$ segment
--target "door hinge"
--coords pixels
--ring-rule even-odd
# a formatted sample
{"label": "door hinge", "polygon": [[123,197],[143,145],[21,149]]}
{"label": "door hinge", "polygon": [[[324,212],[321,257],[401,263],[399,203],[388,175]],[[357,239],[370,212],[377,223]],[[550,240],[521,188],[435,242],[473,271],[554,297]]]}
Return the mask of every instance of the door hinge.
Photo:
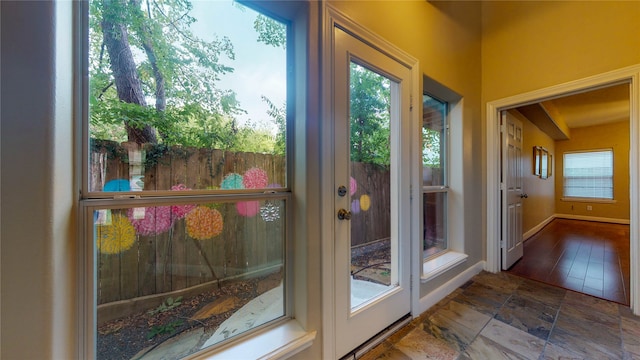
{"label": "door hinge", "polygon": [[504,183],[500,183],[499,188],[500,191],[505,190],[505,185]]}
{"label": "door hinge", "polygon": [[505,133],[506,129],[506,125],[505,124],[501,124],[500,127],[500,133]]}
{"label": "door hinge", "polygon": [[500,248],[505,248],[505,242],[506,241],[502,240],[500,242]]}
{"label": "door hinge", "polygon": [[414,110],[413,109],[413,96],[411,93],[410,98],[410,111]]}

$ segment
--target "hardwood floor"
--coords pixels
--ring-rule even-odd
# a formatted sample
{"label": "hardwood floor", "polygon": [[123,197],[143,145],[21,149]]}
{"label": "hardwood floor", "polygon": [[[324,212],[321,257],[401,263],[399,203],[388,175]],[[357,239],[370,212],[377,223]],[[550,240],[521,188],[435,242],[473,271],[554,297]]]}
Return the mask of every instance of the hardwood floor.
{"label": "hardwood floor", "polygon": [[629,225],[614,224],[562,219],[555,219],[538,233],[526,241],[524,247],[524,256],[507,271],[512,274],[558,286],[619,303],[629,306],[630,260]]}

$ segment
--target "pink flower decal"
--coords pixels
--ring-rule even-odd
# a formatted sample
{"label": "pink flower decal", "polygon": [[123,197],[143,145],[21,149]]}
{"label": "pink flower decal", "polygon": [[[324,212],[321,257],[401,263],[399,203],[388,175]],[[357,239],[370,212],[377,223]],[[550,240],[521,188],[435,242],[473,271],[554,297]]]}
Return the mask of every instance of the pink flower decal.
{"label": "pink flower decal", "polygon": [[238,213],[242,216],[247,217],[253,217],[257,215],[259,211],[260,207],[259,201],[244,201],[240,202],[236,202],[236,209]]}
{"label": "pink flower decal", "polygon": [[253,167],[245,172],[242,182],[244,186],[244,188],[249,189],[259,189],[266,188],[268,183],[268,178],[267,173],[263,170],[257,167]]}
{"label": "pink flower decal", "polygon": [[167,231],[172,227],[173,223],[170,206],[161,206],[157,207],[150,207],[144,208],[144,217],[139,217],[136,211],[132,208],[128,210],[128,218],[131,222],[139,235],[147,236],[152,235],[156,235]]}
{"label": "pink flower decal", "polygon": [[350,177],[350,195],[353,196],[357,191],[358,186],[356,180],[352,177]]}
{"label": "pink flower decal", "polygon": [[[196,207],[196,205],[188,204],[190,205],[175,205],[171,206],[171,211],[176,219],[181,219],[185,217],[188,213]],[[183,184],[179,184],[171,187],[171,191],[181,191],[192,190]]]}
{"label": "pink flower decal", "polygon": [[185,218],[187,234],[191,237],[198,240],[204,240],[212,238],[220,234],[223,229],[223,219],[221,213],[216,209],[212,209],[205,206],[198,206],[188,214],[187,214]]}
{"label": "pink flower decal", "polygon": [[135,239],[135,230],[129,219],[122,215],[114,215],[110,225],[96,225],[96,245],[100,252],[104,254],[117,254],[129,249],[133,246]]}

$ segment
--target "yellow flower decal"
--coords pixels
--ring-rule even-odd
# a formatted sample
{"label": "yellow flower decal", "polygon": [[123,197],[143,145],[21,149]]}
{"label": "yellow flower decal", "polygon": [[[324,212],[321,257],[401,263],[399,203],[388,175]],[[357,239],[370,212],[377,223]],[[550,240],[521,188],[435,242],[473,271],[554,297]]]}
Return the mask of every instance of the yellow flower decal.
{"label": "yellow flower decal", "polygon": [[213,209],[205,206],[198,206],[186,215],[185,220],[187,234],[191,237],[198,240],[205,240],[219,235],[223,229],[223,219],[221,214],[217,209]]}
{"label": "yellow flower decal", "polygon": [[135,240],[135,230],[132,224],[126,216],[120,215],[114,215],[112,219],[111,225],[96,225],[96,241],[99,251],[104,254],[118,254],[131,248]]}
{"label": "yellow flower decal", "polygon": [[363,211],[367,211],[370,207],[371,203],[370,197],[368,195],[364,194],[365,195],[361,195],[360,200],[360,207]]}

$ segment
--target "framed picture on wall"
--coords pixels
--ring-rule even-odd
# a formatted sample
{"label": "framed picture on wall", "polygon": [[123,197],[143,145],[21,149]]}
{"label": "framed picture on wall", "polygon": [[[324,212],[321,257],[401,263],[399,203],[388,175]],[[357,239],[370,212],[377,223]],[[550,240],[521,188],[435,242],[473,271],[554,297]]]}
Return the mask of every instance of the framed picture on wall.
{"label": "framed picture on wall", "polygon": [[537,176],[540,176],[541,166],[541,152],[542,148],[538,146],[534,146],[533,149],[533,174]]}
{"label": "framed picture on wall", "polygon": [[543,180],[548,178],[548,166],[549,162],[548,157],[548,152],[546,149],[542,148],[541,149],[540,170],[540,176]]}
{"label": "framed picture on wall", "polygon": [[549,154],[548,157],[548,177],[551,177],[552,175],[553,162],[553,158],[552,154]]}

